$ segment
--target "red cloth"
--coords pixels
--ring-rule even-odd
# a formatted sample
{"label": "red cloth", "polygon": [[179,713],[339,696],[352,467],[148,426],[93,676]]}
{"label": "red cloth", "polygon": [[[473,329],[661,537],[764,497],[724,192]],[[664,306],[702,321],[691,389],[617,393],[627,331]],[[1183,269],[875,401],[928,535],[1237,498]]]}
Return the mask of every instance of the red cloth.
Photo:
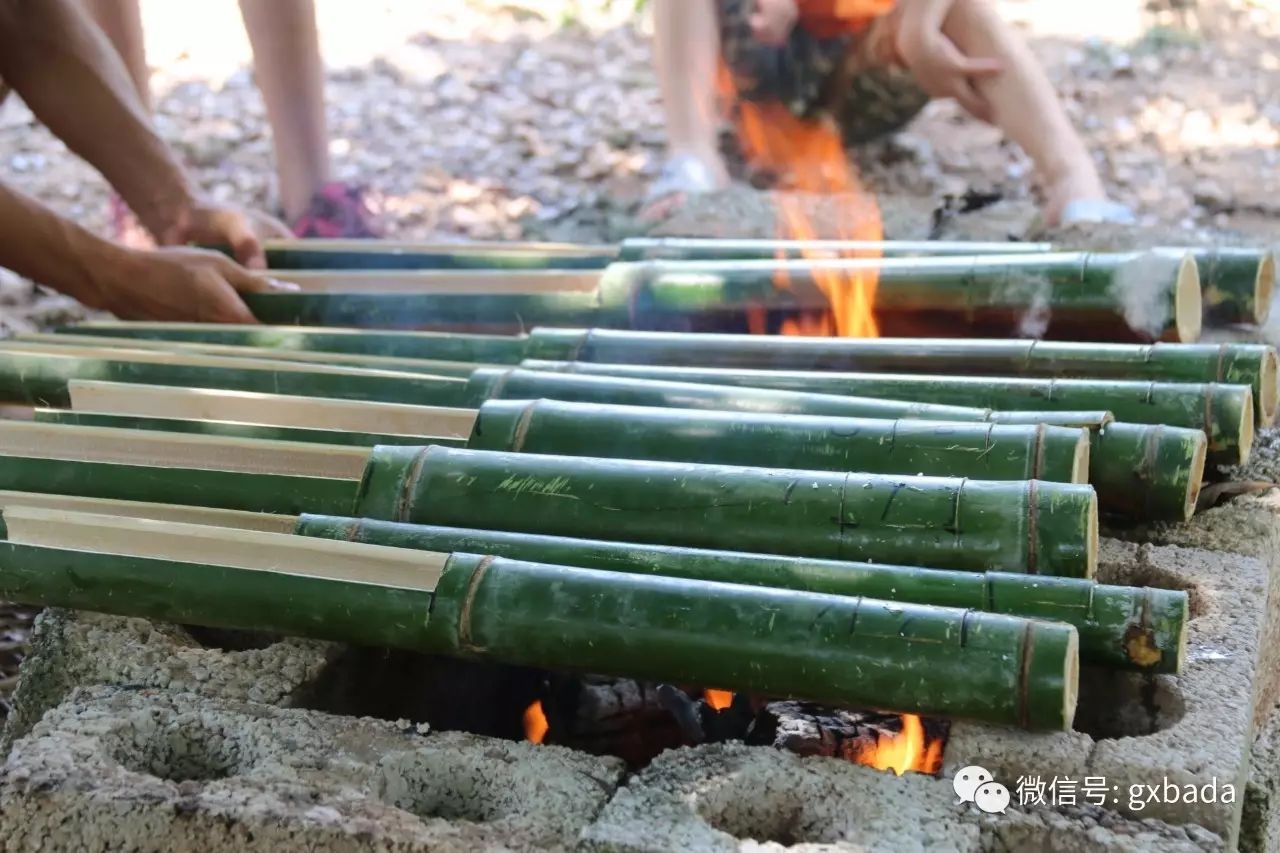
{"label": "red cloth", "polygon": [[897,0],[798,0],[798,24],[817,38],[827,39],[865,30],[873,20],[890,12]]}

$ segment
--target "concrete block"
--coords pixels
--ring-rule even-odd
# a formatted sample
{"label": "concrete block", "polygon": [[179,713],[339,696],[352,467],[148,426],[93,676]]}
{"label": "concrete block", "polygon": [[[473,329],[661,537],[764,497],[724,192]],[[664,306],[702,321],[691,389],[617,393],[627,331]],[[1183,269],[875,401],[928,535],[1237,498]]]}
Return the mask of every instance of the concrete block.
{"label": "concrete block", "polygon": [[963,822],[950,787],[931,777],[913,774],[898,777],[835,759],[801,757],[768,748],[721,744],[667,751],[622,787],[583,835],[583,849],[594,851],[727,851],[813,845],[836,845],[825,849],[881,851],[979,851],[979,827]]}
{"label": "concrete block", "polygon": [[287,704],[292,694],[319,674],[335,644],[296,638],[282,638],[238,632],[183,628],[144,620],[49,608],[38,617],[31,639],[31,651],[23,663],[11,713],[0,736],[0,757],[46,713],[79,686],[99,684],[172,689],[216,697],[248,700],[269,704]]}
{"label": "concrete block", "polygon": [[455,733],[424,734],[389,723],[167,691],[100,687],[77,690],[14,745],[0,775],[0,833],[5,850],[266,851],[443,851],[567,849],[603,806],[623,775],[622,762],[561,749]]}

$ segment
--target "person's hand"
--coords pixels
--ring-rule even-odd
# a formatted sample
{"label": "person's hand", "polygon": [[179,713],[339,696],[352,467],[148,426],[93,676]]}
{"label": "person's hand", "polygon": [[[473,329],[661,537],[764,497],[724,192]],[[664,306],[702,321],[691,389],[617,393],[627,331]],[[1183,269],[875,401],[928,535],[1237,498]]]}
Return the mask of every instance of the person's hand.
{"label": "person's hand", "polygon": [[772,45],[780,45],[785,43],[798,18],[798,0],[755,0],[755,11],[749,16],[749,24],[756,39],[762,43]]}
{"label": "person's hand", "polygon": [[245,211],[235,207],[208,203],[200,203],[184,211],[171,225],[156,236],[159,243],[168,246],[177,246],[190,243],[205,245],[224,245],[229,247],[235,259],[245,266],[254,269],[266,269],[266,261],[261,239],[293,237],[287,226],[274,218],[256,211]]}
{"label": "person's hand", "polygon": [[258,322],[237,294],[297,289],[245,268],[217,251],[177,247],[145,251],[125,251],[121,261],[108,267],[94,294],[80,297],[87,305],[108,310],[123,319],[203,322],[252,323]]}
{"label": "person's hand", "polygon": [[953,98],[974,117],[990,123],[993,119],[993,107],[975,85],[975,80],[996,75],[1004,69],[997,59],[966,56],[942,31],[939,21],[926,13],[917,16],[913,11],[929,5],[906,3],[903,7],[903,16],[898,29],[896,46],[902,61],[922,88],[931,96],[937,98]]}

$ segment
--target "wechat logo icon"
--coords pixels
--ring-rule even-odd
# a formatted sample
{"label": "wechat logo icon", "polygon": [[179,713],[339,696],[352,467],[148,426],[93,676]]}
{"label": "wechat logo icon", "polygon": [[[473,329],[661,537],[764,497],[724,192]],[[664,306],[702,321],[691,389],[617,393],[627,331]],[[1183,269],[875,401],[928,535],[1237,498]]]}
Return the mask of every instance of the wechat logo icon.
{"label": "wechat logo icon", "polygon": [[990,814],[1004,813],[1010,803],[1010,793],[1006,786],[994,780],[992,774],[982,766],[972,765],[961,768],[953,777],[953,789],[959,798],[957,804],[968,802],[974,803],[980,811]]}

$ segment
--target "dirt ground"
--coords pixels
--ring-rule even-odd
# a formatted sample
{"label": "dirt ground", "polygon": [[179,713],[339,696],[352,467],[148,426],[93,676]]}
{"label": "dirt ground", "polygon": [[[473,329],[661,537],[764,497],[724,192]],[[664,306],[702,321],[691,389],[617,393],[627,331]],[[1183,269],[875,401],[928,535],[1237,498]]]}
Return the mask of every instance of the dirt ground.
{"label": "dirt ground", "polygon": [[[376,194],[387,236],[404,238],[611,240],[646,229],[634,212],[661,163],[664,140],[657,89],[649,64],[649,18],[632,0],[470,0],[431,5],[391,0],[316,0],[326,63],[332,152],[338,177],[363,184]],[[1202,240],[1221,229],[1270,243],[1280,216],[1280,4],[1267,0],[998,0],[1003,11],[1024,29],[1084,133],[1115,196],[1138,211],[1144,225]],[[234,0],[182,3],[142,0],[159,126],[209,193],[247,205],[275,209],[273,154],[262,102],[253,84],[248,47]],[[965,116],[951,103],[934,103],[903,133],[857,152],[865,181],[889,207],[904,206],[926,236],[940,221],[937,211],[996,199],[998,230],[1017,237],[1035,231],[1035,194],[1027,160],[994,130]],[[103,235],[110,233],[107,186],[32,119],[20,101],[12,97],[0,107],[0,175]],[[74,319],[81,309],[63,298],[34,294],[30,285],[0,273],[0,331],[24,330]],[[21,650],[28,613],[0,608],[0,708]],[[659,226],[671,233],[710,215],[720,233],[761,231],[714,201],[691,217]]]}

